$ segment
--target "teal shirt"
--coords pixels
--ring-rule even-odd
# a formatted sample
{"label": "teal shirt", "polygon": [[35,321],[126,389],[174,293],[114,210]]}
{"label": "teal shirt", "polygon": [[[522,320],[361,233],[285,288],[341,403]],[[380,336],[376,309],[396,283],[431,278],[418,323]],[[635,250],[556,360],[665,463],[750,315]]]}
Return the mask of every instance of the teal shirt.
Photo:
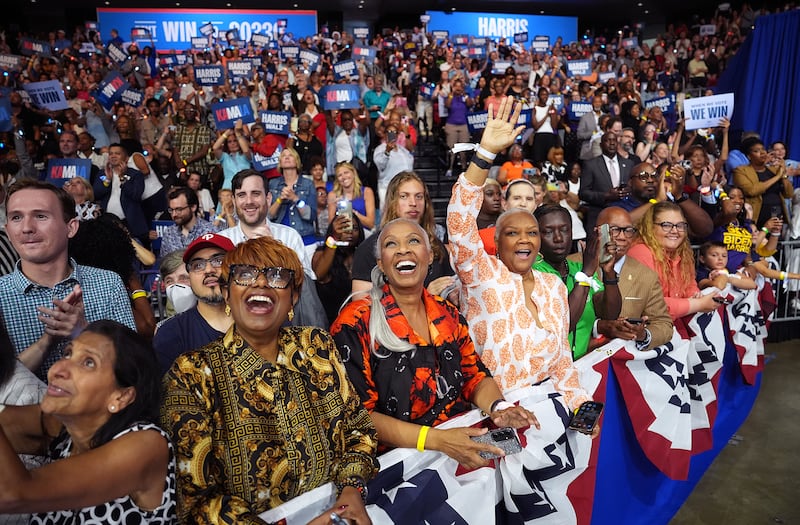
{"label": "teal shirt", "polygon": [[[577,360],[587,353],[589,341],[592,335],[592,331],[596,315],[593,303],[593,297],[596,292],[589,286],[589,292],[584,310],[576,326],[575,330],[571,331],[568,336],[573,355],[573,360]],[[565,283],[569,295],[577,284],[574,277],[582,268],[582,262],[573,261],[567,260],[568,274]],[[533,266],[534,271],[535,270],[560,276],[559,272],[543,259],[539,259]],[[595,280],[600,284],[599,292],[604,289],[602,284],[595,276]]]}

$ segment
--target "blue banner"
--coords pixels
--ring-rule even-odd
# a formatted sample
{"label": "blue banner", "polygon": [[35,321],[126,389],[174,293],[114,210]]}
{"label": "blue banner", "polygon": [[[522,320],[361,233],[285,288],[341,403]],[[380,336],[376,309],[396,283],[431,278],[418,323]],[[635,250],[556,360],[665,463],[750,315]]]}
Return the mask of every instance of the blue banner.
{"label": "blue banner", "polygon": [[426,84],[421,84],[419,90],[420,94],[424,99],[429,100],[432,98],[433,93],[435,89],[435,83],[430,83]]}
{"label": "blue banner", "polygon": [[124,62],[128,60],[129,56],[126,50],[120,45],[112,42],[107,45],[105,49],[106,54],[109,59],[116,64],[119,65],[123,64]]}
{"label": "blue banner", "polygon": [[197,83],[202,86],[210,86],[223,85],[225,81],[225,74],[223,66],[219,65],[199,65],[194,67],[194,75]]}
{"label": "blue banner", "polygon": [[268,47],[271,40],[270,36],[257,33],[253,33],[251,37],[251,41],[254,46],[264,48]]}
{"label": "blue banner", "polygon": [[252,65],[249,61],[243,60],[227,60],[226,66],[230,77],[235,80],[240,80],[246,78],[250,78],[252,75]]}
{"label": "blue banner", "polygon": [[22,86],[29,96],[34,105],[40,108],[52,111],[67,109],[69,106],[66,101],[63,89],[60,81],[56,80],[51,80],[47,81],[26,83]]}
{"label": "blue banner", "polygon": [[484,47],[467,47],[467,53],[470,58],[481,58],[486,56],[486,51]]}
{"label": "blue banner", "polygon": [[470,36],[467,34],[457,34],[459,35],[454,35],[452,40],[454,44],[459,45],[468,45],[469,43]]}
{"label": "blue banner", "polygon": [[262,172],[277,168],[279,161],[280,154],[284,149],[279,145],[271,156],[262,156],[254,151],[252,154],[252,163],[255,170]]}
{"label": "blue banner", "polygon": [[320,103],[323,110],[346,109],[354,109],[359,108],[360,98],[360,91],[359,86],[345,84],[341,85],[334,84],[323,87],[319,94]]}
{"label": "blue banner", "polygon": [[136,89],[129,88],[122,92],[120,99],[122,103],[135,107],[139,107],[143,103],[144,99],[144,92]]}
{"label": "blue banner", "polygon": [[263,124],[266,133],[269,133],[290,136],[291,132],[290,126],[292,114],[289,112],[261,111],[259,113],[259,122]]}
{"label": "blue banner", "polygon": [[90,181],[92,163],[89,159],[67,158],[53,158],[48,161],[46,173],[46,181],[62,188],[66,180],[77,177],[81,177]]}
{"label": "blue banner", "polygon": [[6,54],[0,54],[0,69],[7,71],[16,71],[20,70],[21,66],[21,61],[22,57],[16,55]]}
{"label": "blue banner", "polygon": [[41,41],[22,37],[19,41],[19,47],[21,55],[31,56],[35,54],[43,56],[51,56],[51,47],[48,43]]}
{"label": "blue banner", "polygon": [[539,34],[549,36],[551,41],[555,41],[559,36],[566,42],[577,40],[577,17],[511,14],[450,11],[426,11],[431,18],[428,24],[429,30],[438,30],[457,27],[460,31],[470,35],[494,38],[511,38],[514,34],[536,30]]}
{"label": "blue banner", "polygon": [[298,58],[298,62],[306,65],[309,72],[317,71],[321,59],[319,53],[309,49],[301,49]]}
{"label": "blue banner", "polygon": [[526,31],[514,34],[513,38],[515,43],[527,43],[528,39],[528,32]]}
{"label": "blue banner", "polygon": [[478,131],[485,129],[488,118],[488,111],[479,111],[481,112],[467,113],[467,120],[468,128],[471,135]]}
{"label": "blue banner", "polygon": [[588,59],[583,59],[579,60],[571,60],[566,62],[568,76],[587,76],[591,74],[591,61]]}
{"label": "blue banner", "polygon": [[337,62],[333,66],[334,73],[336,82],[337,81],[359,77],[357,63],[352,59]]}
{"label": "blue banner", "polygon": [[112,71],[107,74],[93,93],[94,98],[106,109],[110,110],[114,104],[121,96],[124,91],[131,86],[118,72]]}
{"label": "blue banner", "polygon": [[592,112],[592,106],[591,102],[580,102],[574,101],[570,103],[568,110],[568,117],[570,120],[577,121],[585,114]]}
{"label": "blue banner", "polygon": [[613,71],[608,71],[606,72],[600,72],[598,75],[598,80],[603,83],[607,83],[608,81],[612,79],[616,79],[616,73]]}
{"label": "blue banner", "polygon": [[234,127],[236,121],[241,119],[243,123],[251,123],[255,122],[255,116],[251,107],[249,98],[245,97],[238,98],[224,101],[211,105],[211,109],[216,125],[217,130],[230,129]]}
{"label": "blue banner", "polygon": [[485,37],[475,37],[473,36],[471,40],[471,44],[474,46],[485,46],[487,42],[487,38]]}
{"label": "blue banner", "polygon": [[200,26],[199,29],[200,34],[207,36],[213,35],[216,33],[216,29],[213,23],[208,22]]}
{"label": "blue banner", "polygon": [[202,50],[206,49],[210,47],[209,38],[206,36],[202,36],[198,37],[191,37],[191,46],[193,49]]}
{"label": "blue banner", "polygon": [[534,52],[539,53],[545,53],[549,51],[550,43],[550,37],[546,35],[537,35],[534,39],[532,43],[531,48]]}
{"label": "blue banner", "polygon": [[289,59],[296,60],[299,55],[300,49],[298,46],[282,46],[280,49],[280,53],[282,61],[286,61]]}
{"label": "blue banner", "polygon": [[564,107],[564,102],[563,95],[556,95],[550,94],[547,101],[547,104],[549,107],[552,103],[557,111],[559,111]]}
{"label": "blue banner", "polygon": [[675,113],[676,99],[675,93],[667,96],[653,99],[649,100],[644,103],[645,108],[648,109],[656,106],[660,107],[663,113],[671,115]]}
{"label": "blue banner", "polygon": [[355,38],[362,39],[367,39],[369,38],[369,34],[370,32],[369,27],[354,27],[352,31]]}
{"label": "blue banner", "polygon": [[634,48],[638,47],[638,38],[636,37],[629,37],[631,38],[626,38],[621,41],[621,47],[624,48]]}
{"label": "blue banner", "polygon": [[355,59],[364,59],[369,62],[374,60],[376,56],[376,49],[371,47],[361,47],[357,46],[352,49],[351,57]]}
{"label": "blue banner", "polygon": [[[185,49],[190,46],[191,38],[203,34],[211,34],[207,24],[211,24],[218,35],[224,35],[228,30],[238,29],[239,38],[249,41],[254,33],[267,34],[277,38],[279,31],[279,20],[286,20],[286,29],[296,36],[309,36],[317,33],[317,12],[310,10],[250,10],[246,9],[226,10],[202,9],[173,9],[97,8],[99,25],[107,30],[115,28],[123,34],[132,28],[139,27],[148,29],[156,47],[162,49]],[[108,38],[109,34],[103,34],[104,38]],[[202,33],[199,29],[205,26]]]}

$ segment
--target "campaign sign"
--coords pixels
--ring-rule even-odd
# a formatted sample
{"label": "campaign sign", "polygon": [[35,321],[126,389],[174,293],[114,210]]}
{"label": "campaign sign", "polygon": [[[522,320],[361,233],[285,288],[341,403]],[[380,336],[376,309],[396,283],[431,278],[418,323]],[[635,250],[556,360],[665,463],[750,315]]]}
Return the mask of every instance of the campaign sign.
{"label": "campaign sign", "polygon": [[[0,88],[0,132],[11,132],[13,129],[11,118],[11,109],[9,96],[12,91],[10,88]],[[5,143],[0,143],[0,145],[5,146]],[[6,153],[6,150],[2,150],[2,153]]]}
{"label": "campaign sign", "polygon": [[355,59],[363,59],[367,61],[373,61],[376,56],[376,49],[369,47],[361,47],[356,46],[352,50],[351,56]]}
{"label": "campaign sign", "polygon": [[467,123],[470,134],[483,130],[486,126],[488,118],[488,111],[479,111],[481,112],[467,113]]}
{"label": "campaign sign", "polygon": [[215,33],[216,29],[213,23],[209,22],[200,26],[199,29],[200,34],[207,36],[213,35]]}
{"label": "campaign sign", "polygon": [[504,75],[507,68],[512,66],[511,61],[497,61],[493,63],[492,74],[499,75]]}
{"label": "campaign sign", "polygon": [[443,41],[448,39],[449,37],[449,31],[447,30],[433,30],[432,33],[433,39],[439,41],[439,40]]}
{"label": "campaign sign", "polygon": [[585,114],[592,112],[592,104],[589,102],[582,102],[574,101],[570,103],[567,114],[569,119],[575,121],[579,120]]}
{"label": "campaign sign", "polygon": [[359,108],[360,96],[360,90],[358,86],[346,84],[325,85],[320,91],[319,96],[321,105],[323,110],[346,109],[354,109]]}
{"label": "campaign sign", "polygon": [[700,26],[700,36],[712,36],[716,34],[716,25],[714,24],[705,24]]}
{"label": "campaign sign", "polygon": [[110,110],[115,102],[119,99],[124,91],[131,86],[117,71],[110,71],[101,82],[93,93],[94,98],[106,109]]}
{"label": "campaign sign", "polygon": [[338,81],[359,76],[356,62],[352,59],[337,62],[333,66],[335,78]]}
{"label": "campaign sign", "polygon": [[253,33],[251,38],[251,42],[254,46],[263,48],[268,46],[271,40],[269,36],[263,34]]}
{"label": "campaign sign", "polygon": [[616,73],[612,71],[608,71],[606,72],[602,72],[598,73],[598,77],[599,81],[605,84],[606,83],[610,80],[615,79],[616,79]]}
{"label": "campaign sign", "polygon": [[486,55],[486,51],[484,47],[471,47],[467,48],[467,53],[469,57],[474,58],[481,58],[485,56]]}
{"label": "campaign sign", "polygon": [[395,42],[392,40],[387,39],[382,42],[382,44],[383,48],[388,49],[394,49],[395,47]]}
{"label": "campaign sign", "polygon": [[129,105],[133,107],[139,107],[142,103],[144,99],[144,92],[133,88],[129,88],[122,92],[120,99],[123,103]]}
{"label": "campaign sign", "polygon": [[540,53],[545,53],[549,50],[550,44],[550,40],[549,36],[545,35],[537,35],[532,42],[531,47],[535,52]]}
{"label": "campaign sign", "polygon": [[555,110],[559,111],[563,108],[564,104],[563,95],[557,95],[549,94],[547,102],[547,106],[554,104]]}
{"label": "campaign sign", "polygon": [[301,49],[299,52],[299,62],[304,63],[307,65],[309,71],[313,72],[317,70],[320,62],[320,54],[312,50],[308,49]]}
{"label": "campaign sign", "polygon": [[429,100],[432,98],[433,92],[435,89],[435,83],[427,83],[425,84],[421,84],[419,88],[419,93],[424,99]]}
{"label": "campaign sign", "polygon": [[252,67],[251,63],[245,60],[227,60],[227,66],[228,72],[231,78],[236,79],[241,79],[250,77],[252,74]]}
{"label": "campaign sign", "polygon": [[514,34],[513,38],[515,43],[526,43],[528,40],[528,32],[522,32]]}
{"label": "campaign sign", "polygon": [[561,36],[566,43],[577,39],[578,17],[529,15],[514,13],[498,13],[455,11],[447,11],[428,11],[427,14],[431,15],[431,22],[427,25],[430,30],[453,28],[458,28],[460,33],[495,39],[500,38],[505,38],[509,40],[517,33],[536,31],[540,34],[548,35],[552,41]]}
{"label": "campaign sign", "polygon": [[685,99],[683,103],[686,130],[690,130],[715,127],[719,126],[721,119],[724,118],[731,119],[734,109],[734,93],[727,93],[713,96]]}
{"label": "campaign sign", "polygon": [[58,187],[63,187],[64,183],[69,179],[80,177],[90,181],[92,163],[90,159],[67,158],[53,158],[48,161],[46,173],[46,181]]}
{"label": "campaign sign", "polygon": [[248,97],[242,97],[234,99],[227,100],[217,103],[211,105],[211,110],[218,130],[223,129],[230,129],[234,127],[236,121],[241,119],[243,123],[251,123],[255,122],[255,116]]}
{"label": "campaign sign", "polygon": [[124,63],[129,57],[127,51],[117,44],[112,42],[106,46],[106,54],[108,58],[118,65]]}
{"label": "campaign sign", "polygon": [[37,54],[43,56],[51,56],[51,46],[45,42],[28,38],[21,38],[19,41],[19,47],[21,55],[30,56]]}
{"label": "campaign sign", "polygon": [[18,71],[21,66],[21,57],[16,55],[6,54],[0,54],[0,69],[7,71]]}
{"label": "campaign sign", "polygon": [[459,35],[454,35],[453,40],[453,42],[457,45],[468,45],[469,41],[469,36],[465,34],[457,34]]}
{"label": "campaign sign", "polygon": [[95,21],[85,21],[85,22],[84,26],[87,31],[97,31],[98,29],[98,23]]}
{"label": "campaign sign", "polygon": [[263,124],[265,132],[268,133],[290,136],[291,132],[290,126],[292,114],[289,112],[261,111],[259,113],[259,122]]}
{"label": "campaign sign", "polygon": [[60,81],[56,80],[49,80],[51,81],[35,82],[23,84],[23,87],[30,97],[31,100],[37,107],[52,111],[57,111],[69,108]]}
{"label": "campaign sign", "polygon": [[649,100],[645,104],[645,108],[648,109],[657,106],[661,109],[663,113],[668,114],[674,114],[675,110],[676,97],[675,94],[672,94],[667,96]]}
{"label": "campaign sign", "polygon": [[532,109],[525,109],[527,110],[522,110],[518,119],[517,124],[525,126],[526,129],[532,127]]}
{"label": "campaign sign", "polygon": [[583,59],[579,60],[571,60],[566,62],[568,76],[586,76],[591,74],[591,61],[588,59]]}
{"label": "campaign sign", "polygon": [[239,33],[238,28],[232,28],[225,32],[225,37],[228,42],[239,40]]}
{"label": "campaign sign", "polygon": [[592,46],[593,42],[593,38],[586,36],[585,36],[580,41],[583,46]]}
{"label": "campaign sign", "polygon": [[638,47],[638,38],[636,37],[628,37],[630,38],[626,38],[621,41],[621,47],[626,49],[630,48],[634,48]]}
{"label": "campaign sign", "polygon": [[282,59],[285,61],[289,59],[296,60],[299,55],[300,49],[298,46],[284,46],[280,48],[280,50]]}
{"label": "campaign sign", "polygon": [[94,43],[90,42],[83,42],[79,50],[79,55],[83,57],[89,57],[96,53],[100,53],[99,52]]}
{"label": "campaign sign", "polygon": [[354,27],[352,31],[355,38],[364,39],[370,38],[369,37],[369,27]]}
{"label": "campaign sign", "polygon": [[198,37],[191,37],[191,45],[192,49],[202,50],[209,47],[209,41],[208,37],[202,36]]}
{"label": "campaign sign", "polygon": [[284,149],[279,145],[271,156],[263,156],[254,151],[252,153],[252,163],[255,170],[262,172],[274,169],[278,167],[280,154]]}
{"label": "campaign sign", "polygon": [[148,28],[142,27],[135,27],[131,29],[131,39],[133,40],[150,38],[150,32]]}
{"label": "campaign sign", "polygon": [[255,56],[251,57],[247,57],[243,58],[243,60],[250,63],[251,65],[251,72],[253,68],[257,69],[261,69],[263,64],[263,57],[259,56]]}
{"label": "campaign sign", "polygon": [[471,44],[474,46],[485,46],[487,43],[487,38],[485,37],[475,37],[473,36],[471,40]]}

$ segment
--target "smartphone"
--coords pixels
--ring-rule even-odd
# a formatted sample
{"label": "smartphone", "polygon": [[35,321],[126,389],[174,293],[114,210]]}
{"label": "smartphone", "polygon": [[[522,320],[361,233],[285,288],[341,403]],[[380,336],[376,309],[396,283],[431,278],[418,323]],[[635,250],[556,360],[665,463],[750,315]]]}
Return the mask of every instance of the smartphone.
{"label": "smartphone", "polygon": [[[470,437],[474,442],[490,444],[503,450],[506,455],[517,453],[522,451],[522,446],[520,442],[515,429],[507,427],[491,430],[483,435]],[[483,451],[478,454],[485,459],[492,459],[500,457],[492,453]]]}
{"label": "smartphone", "polygon": [[777,217],[781,217],[782,215],[782,211],[780,206],[772,206],[770,210],[770,215],[772,218]]}
{"label": "smartphone", "polygon": [[348,218],[348,224],[344,231],[352,231],[353,227],[353,220],[352,203],[347,199],[341,199],[336,202],[336,207],[335,216],[344,216]]}
{"label": "smartphone", "polygon": [[683,160],[680,162],[680,166],[687,170],[691,169],[692,165],[691,161],[689,160]]}
{"label": "smartphone", "polygon": [[714,296],[716,297],[713,297],[713,300],[719,304],[723,305],[727,305],[731,304],[732,301],[729,300],[723,297],[718,296]]}
{"label": "smartphone", "polygon": [[613,254],[609,253],[605,248],[611,241],[610,229],[608,224],[604,224],[599,227],[599,249],[601,253],[599,263],[603,264],[607,263],[613,256]]}
{"label": "smartphone", "polygon": [[396,101],[395,102],[395,106],[400,107],[407,107],[408,105],[407,98],[405,97],[397,97]]}
{"label": "smartphone", "polygon": [[643,323],[643,320],[640,318],[627,318],[626,321],[630,324],[639,325]]}
{"label": "smartphone", "polygon": [[532,177],[537,175],[537,171],[536,168],[523,168],[522,173],[523,177]]}
{"label": "smartphone", "polygon": [[595,401],[586,401],[580,405],[577,411],[573,416],[571,420],[568,428],[587,434],[591,434],[600,418],[604,406],[603,403]]}
{"label": "smartphone", "polygon": [[395,131],[388,131],[387,134],[387,142],[396,142],[397,140],[397,132]]}

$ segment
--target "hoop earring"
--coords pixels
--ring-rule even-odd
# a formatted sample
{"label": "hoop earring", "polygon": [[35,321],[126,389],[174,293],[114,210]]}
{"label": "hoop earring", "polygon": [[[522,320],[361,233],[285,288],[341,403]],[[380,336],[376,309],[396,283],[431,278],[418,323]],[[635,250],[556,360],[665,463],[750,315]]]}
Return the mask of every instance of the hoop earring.
{"label": "hoop earring", "polygon": [[294,316],[295,316],[293,308],[293,306],[288,313],[288,318],[289,322],[293,321]]}
{"label": "hoop earring", "polygon": [[230,317],[231,313],[231,309],[229,305],[226,304],[225,309],[225,315],[229,317]]}

